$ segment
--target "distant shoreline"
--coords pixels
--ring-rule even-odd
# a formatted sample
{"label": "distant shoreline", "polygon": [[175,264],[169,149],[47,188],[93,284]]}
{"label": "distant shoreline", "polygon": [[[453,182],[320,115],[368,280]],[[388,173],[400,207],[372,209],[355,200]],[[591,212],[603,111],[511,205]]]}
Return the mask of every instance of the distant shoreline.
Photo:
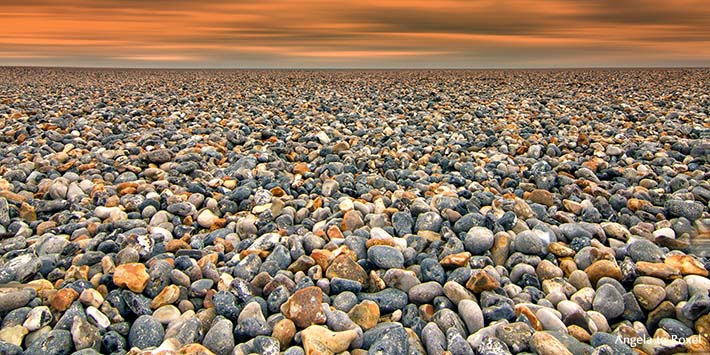
{"label": "distant shoreline", "polygon": [[370,71],[374,72],[381,71],[489,71],[578,71],[582,70],[601,71],[612,71],[617,70],[626,71],[649,70],[709,70],[710,66],[687,67],[683,66],[654,67],[632,66],[608,67],[531,67],[527,68],[523,67],[509,68],[393,68],[349,68],[345,67],[341,68],[290,68],[284,67],[262,68],[210,68],[188,67],[121,67],[99,66],[54,66],[0,65],[0,69],[50,69],[73,70],[124,70],[147,71],[153,70],[164,71]]}

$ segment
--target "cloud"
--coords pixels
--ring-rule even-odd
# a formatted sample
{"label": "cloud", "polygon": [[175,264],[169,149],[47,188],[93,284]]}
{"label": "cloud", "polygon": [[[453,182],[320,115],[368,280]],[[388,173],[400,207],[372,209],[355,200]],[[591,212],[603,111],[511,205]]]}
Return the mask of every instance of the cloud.
{"label": "cloud", "polygon": [[0,13],[0,64],[12,64],[185,67],[405,67],[529,67],[694,65],[710,63],[710,6],[706,0],[679,0],[671,2],[658,0],[446,0],[436,1],[372,0],[335,2],[323,0],[244,0],[240,1],[212,0],[199,1],[168,0],[69,0],[61,2],[46,0],[4,0]]}

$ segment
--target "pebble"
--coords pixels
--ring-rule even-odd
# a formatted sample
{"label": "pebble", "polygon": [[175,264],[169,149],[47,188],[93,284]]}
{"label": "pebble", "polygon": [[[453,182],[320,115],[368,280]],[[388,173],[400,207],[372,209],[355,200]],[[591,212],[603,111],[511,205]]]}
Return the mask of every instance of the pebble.
{"label": "pebble", "polygon": [[666,297],[665,289],[663,287],[655,285],[649,285],[639,284],[633,287],[633,292],[637,299],[639,304],[646,310],[651,310],[656,308]]}
{"label": "pebble", "polygon": [[70,331],[55,329],[41,335],[35,340],[30,343],[24,353],[28,354],[66,355],[71,354],[74,347],[72,337]]}
{"label": "pebble", "polygon": [[370,247],[367,252],[368,258],[373,264],[379,268],[384,269],[401,268],[404,264],[404,258],[401,252],[395,248],[389,246],[381,245],[375,245],[377,246]]}
{"label": "pebble", "polygon": [[608,319],[615,319],[623,313],[625,308],[622,294],[613,286],[607,283],[600,286],[596,291],[593,302],[593,309],[601,313]]}
{"label": "pebble", "polygon": [[559,355],[566,354],[573,355],[558,339],[553,336],[547,333],[543,332],[535,332],[530,339],[530,348],[536,353],[542,355],[553,355],[557,354]]}
{"label": "pebble", "polygon": [[147,315],[140,315],[130,327],[130,332],[127,337],[129,347],[135,347],[141,349],[158,346],[162,343],[165,332],[163,327],[159,321],[151,316]]}
{"label": "pebble", "polygon": [[0,290],[0,312],[5,313],[10,311],[24,306],[28,303],[35,297],[36,293],[34,289],[29,288],[21,289],[8,288]]}
{"label": "pebble", "polygon": [[203,341],[204,346],[217,355],[230,355],[235,345],[235,342],[233,332],[233,325],[230,320],[222,318],[223,319],[216,319],[211,326],[205,335]]}
{"label": "pebble", "polygon": [[465,237],[464,242],[464,246],[466,250],[474,255],[480,255],[484,253],[492,248],[494,243],[494,235],[492,231],[485,227],[475,226],[468,230]]}
{"label": "pebble", "polygon": [[435,298],[443,295],[444,291],[443,287],[438,282],[432,281],[427,282],[416,285],[409,289],[408,294],[409,301],[419,304],[427,303],[431,303]]}
{"label": "pebble", "polygon": [[671,200],[666,201],[665,206],[666,210],[670,216],[684,217],[691,221],[695,221],[701,217],[703,212],[703,207],[701,204],[691,201],[687,201],[671,199]]}
{"label": "pebble", "polygon": [[535,315],[545,330],[563,331],[566,332],[566,326],[557,314],[555,314],[553,310],[548,308],[541,308],[535,312]]}
{"label": "pebble", "polygon": [[379,306],[374,301],[365,300],[351,308],[348,312],[347,311],[348,316],[353,322],[359,326],[364,330],[367,330],[374,327],[378,323],[380,316],[380,311]]}
{"label": "pebble", "polygon": [[125,287],[136,293],[140,293],[144,290],[148,283],[150,276],[146,271],[145,265],[140,263],[129,263],[118,265],[116,268],[113,275],[113,283],[120,287]]}
{"label": "pebble", "polygon": [[304,349],[306,354],[326,354],[339,353],[347,350],[351,343],[358,337],[358,333],[354,330],[347,330],[338,332],[334,332],[322,326],[316,325],[312,325],[301,332],[301,337]]}
{"label": "pebble", "polygon": [[515,322],[510,324],[500,326],[496,330],[496,336],[505,343],[510,351],[517,354],[528,350],[530,338],[533,334],[534,330],[527,324],[523,322]]}
{"label": "pebble", "polygon": [[593,263],[587,267],[584,271],[587,275],[592,285],[596,285],[598,280],[604,277],[609,277],[617,280],[621,280],[621,270],[619,266],[613,261],[607,260],[598,260]]}
{"label": "pebble", "polygon": [[630,243],[628,246],[628,255],[636,262],[640,261],[651,262],[660,262],[663,254],[659,246],[648,240],[643,239],[639,239]]}
{"label": "pebble", "polygon": [[321,289],[315,286],[310,286],[296,291],[281,307],[281,311],[286,317],[290,319],[300,328],[305,328],[313,324],[321,324],[325,323],[326,318],[321,306],[322,300],[322,293]]}
{"label": "pebble", "polygon": [[514,250],[526,254],[541,255],[545,249],[545,246],[543,241],[538,235],[531,231],[524,231],[514,237],[513,241],[512,246]]}

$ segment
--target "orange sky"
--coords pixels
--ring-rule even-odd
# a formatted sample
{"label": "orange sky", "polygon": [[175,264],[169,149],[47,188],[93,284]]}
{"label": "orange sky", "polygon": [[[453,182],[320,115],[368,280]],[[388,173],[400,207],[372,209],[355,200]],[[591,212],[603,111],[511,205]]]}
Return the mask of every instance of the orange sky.
{"label": "orange sky", "polygon": [[185,0],[0,0],[0,65],[51,65],[74,66],[257,68],[269,67],[290,68],[403,68],[407,67],[428,68],[593,67],[602,66],[708,66],[710,62],[710,0],[414,0],[321,1],[299,0],[248,0],[238,1],[216,0],[189,1]]}

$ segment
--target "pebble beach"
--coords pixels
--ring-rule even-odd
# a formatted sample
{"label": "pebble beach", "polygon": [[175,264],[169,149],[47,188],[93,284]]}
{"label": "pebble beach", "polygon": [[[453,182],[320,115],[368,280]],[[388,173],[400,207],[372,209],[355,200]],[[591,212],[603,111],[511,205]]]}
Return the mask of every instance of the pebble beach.
{"label": "pebble beach", "polygon": [[512,354],[567,355],[710,353],[710,69],[488,70],[480,71],[155,70],[0,67],[0,355],[241,355],[254,354],[279,355],[501,355]]}

